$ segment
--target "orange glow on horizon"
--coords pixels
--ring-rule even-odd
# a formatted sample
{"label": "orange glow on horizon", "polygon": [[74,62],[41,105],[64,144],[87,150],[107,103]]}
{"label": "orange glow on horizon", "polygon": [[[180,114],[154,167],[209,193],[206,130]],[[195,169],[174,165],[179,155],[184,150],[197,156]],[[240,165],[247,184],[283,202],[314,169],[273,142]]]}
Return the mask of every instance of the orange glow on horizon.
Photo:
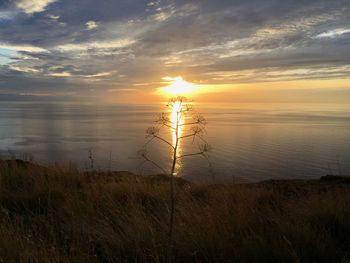
{"label": "orange glow on horizon", "polygon": [[198,87],[197,85],[186,81],[180,76],[174,78],[166,77],[162,79],[169,81],[170,81],[170,85],[163,87],[160,88],[159,91],[164,94],[173,96],[186,95],[190,94],[195,92],[195,91]]}
{"label": "orange glow on horizon", "polygon": [[[348,103],[348,98],[345,91],[349,89],[350,79],[324,80],[315,79],[303,80],[276,81],[274,82],[254,82],[244,83],[240,82],[232,83],[214,83],[210,82],[197,84],[186,81],[179,77],[176,83],[175,78],[163,78],[163,86],[155,81],[146,87],[120,90],[116,88],[110,91],[106,97],[106,93],[100,93],[99,101],[109,101],[113,103],[129,103],[133,104],[164,103],[171,97],[182,96],[193,99],[197,102],[216,102],[231,103],[252,102],[256,103],[263,102],[293,102],[298,103],[317,102],[322,103],[326,102],[343,103]],[[179,92],[175,93],[166,92],[166,90],[174,90],[182,81],[190,84],[191,88],[184,93]],[[334,89],[334,95],[329,93]],[[321,91],[327,91],[331,91],[323,94]],[[173,86],[173,82],[178,84]],[[96,95],[93,100],[96,101]]]}

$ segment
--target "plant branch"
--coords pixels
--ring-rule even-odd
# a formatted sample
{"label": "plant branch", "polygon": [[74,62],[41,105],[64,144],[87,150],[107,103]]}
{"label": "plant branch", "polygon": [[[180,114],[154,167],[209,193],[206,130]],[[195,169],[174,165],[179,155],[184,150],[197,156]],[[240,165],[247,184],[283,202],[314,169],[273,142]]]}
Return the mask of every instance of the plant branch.
{"label": "plant branch", "polygon": [[181,155],[181,156],[176,157],[177,160],[183,158],[193,156],[203,155],[205,152],[206,151],[202,151],[200,152],[194,153]]}
{"label": "plant branch", "polygon": [[178,138],[179,140],[187,138],[196,136],[198,134],[196,133],[192,133],[194,134],[185,135]]}
{"label": "plant branch", "polygon": [[155,138],[153,137],[147,141],[142,147],[141,149],[143,149],[147,147],[147,145],[151,143]]}
{"label": "plant branch", "polygon": [[156,135],[153,135],[153,137],[167,144],[173,149],[174,149],[174,147],[171,143],[164,139]]}
{"label": "plant branch", "polygon": [[201,122],[199,121],[196,122],[188,123],[179,124],[179,126],[183,126],[194,125],[201,124]]}
{"label": "plant branch", "polygon": [[163,168],[155,162],[149,158],[145,155],[142,155],[142,156],[145,160],[146,161],[150,163],[159,169],[165,174],[167,174],[167,173],[164,168]]}
{"label": "plant branch", "polygon": [[177,129],[172,126],[164,123],[163,122],[163,126],[165,126],[171,129],[175,130]]}
{"label": "plant branch", "polygon": [[168,123],[174,125],[175,125],[175,123],[169,120],[168,117],[164,116],[166,114],[164,113],[160,116],[159,120],[155,121],[157,122],[161,122],[163,124]]}
{"label": "plant branch", "polygon": [[198,138],[204,142],[206,145],[207,143],[207,141],[201,136],[197,134],[197,138]]}

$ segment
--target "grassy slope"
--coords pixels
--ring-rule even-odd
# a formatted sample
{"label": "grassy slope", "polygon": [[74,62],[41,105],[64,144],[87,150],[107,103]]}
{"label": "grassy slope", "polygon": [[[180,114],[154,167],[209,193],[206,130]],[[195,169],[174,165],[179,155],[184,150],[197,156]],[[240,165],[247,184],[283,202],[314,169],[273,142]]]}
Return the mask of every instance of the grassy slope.
{"label": "grassy slope", "polygon": [[[164,261],[168,214],[169,186],[167,178],[161,176],[143,177],[125,173],[81,173],[74,169],[56,167],[46,168],[22,162],[2,161],[0,167],[0,262],[9,262],[160,262]],[[177,262],[345,262],[350,259],[350,185],[326,181],[276,181],[247,185],[194,185],[179,179],[176,211],[175,252]]]}

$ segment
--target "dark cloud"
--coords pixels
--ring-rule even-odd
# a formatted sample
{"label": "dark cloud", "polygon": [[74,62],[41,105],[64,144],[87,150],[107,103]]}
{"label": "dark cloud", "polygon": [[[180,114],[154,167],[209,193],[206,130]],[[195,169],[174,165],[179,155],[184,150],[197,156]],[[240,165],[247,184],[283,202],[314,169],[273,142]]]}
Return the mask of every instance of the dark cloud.
{"label": "dark cloud", "polygon": [[[276,81],[276,71],[281,73],[278,79],[339,78],[349,75],[350,53],[350,2],[346,0],[265,0],[223,0],[219,1],[209,0],[196,1],[174,0],[107,0],[103,1],[89,0],[40,0],[35,7],[23,4],[26,0],[0,0],[0,93],[39,92],[59,93],[86,90],[96,87],[103,90],[134,87],[134,83],[159,82],[162,76],[182,74],[210,83],[220,83],[234,81]],[[223,81],[223,75],[232,74]],[[300,72],[290,73],[292,69]],[[327,74],[327,68],[333,69]],[[254,72],[250,76],[246,71]]]}

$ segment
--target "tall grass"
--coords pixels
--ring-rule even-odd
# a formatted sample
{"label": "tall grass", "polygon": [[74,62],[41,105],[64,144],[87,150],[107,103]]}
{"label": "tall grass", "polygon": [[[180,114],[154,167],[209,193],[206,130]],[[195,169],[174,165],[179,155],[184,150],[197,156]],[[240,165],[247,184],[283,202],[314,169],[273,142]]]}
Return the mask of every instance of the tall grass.
{"label": "tall grass", "polygon": [[[83,173],[73,168],[55,167],[47,168],[28,163],[16,161],[0,161],[0,261],[5,262],[164,262],[166,253],[169,209],[168,205],[169,187],[168,178],[161,176],[142,177],[126,173]],[[190,184],[183,180],[176,180],[177,199],[174,238],[174,256],[176,262],[350,262],[350,186],[333,182],[311,181],[273,182],[245,185],[206,185]]]}

